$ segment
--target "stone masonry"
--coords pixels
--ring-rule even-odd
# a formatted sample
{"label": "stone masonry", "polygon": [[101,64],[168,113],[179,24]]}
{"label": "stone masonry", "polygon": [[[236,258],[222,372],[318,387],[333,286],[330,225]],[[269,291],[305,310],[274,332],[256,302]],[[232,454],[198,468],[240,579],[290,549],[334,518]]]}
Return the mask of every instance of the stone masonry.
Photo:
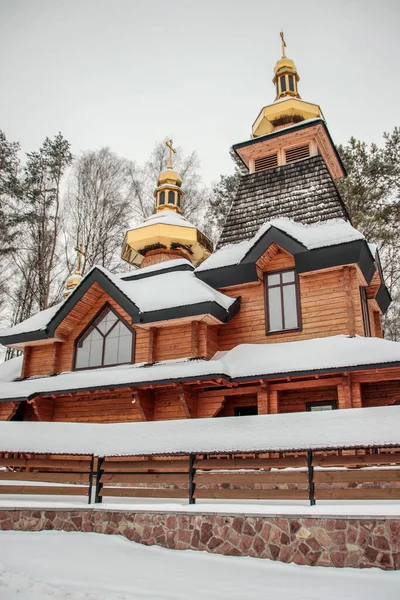
{"label": "stone masonry", "polygon": [[50,510],[0,509],[0,530],[16,530],[29,531],[50,530],[79,531],[121,535],[133,541],[147,545],[157,545],[172,549],[192,549],[227,555],[263,558],[301,565],[362,568],[375,567],[387,570],[400,570],[400,519],[392,518],[330,517],[225,515],[217,514],[136,512],[94,509]]}

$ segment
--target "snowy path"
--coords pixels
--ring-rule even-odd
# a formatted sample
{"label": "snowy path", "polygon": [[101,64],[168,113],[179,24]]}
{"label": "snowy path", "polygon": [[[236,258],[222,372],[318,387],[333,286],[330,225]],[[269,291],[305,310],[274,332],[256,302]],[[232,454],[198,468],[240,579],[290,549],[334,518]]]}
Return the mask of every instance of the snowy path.
{"label": "snowy path", "polygon": [[387,572],[372,570],[335,569],[289,565],[259,559],[218,556],[200,552],[167,550],[156,547],[145,547],[119,537],[88,533],[42,532],[37,533],[15,532],[0,532],[0,599],[5,600],[165,600],[252,600],[375,600],[397,600],[400,596],[400,572]]}

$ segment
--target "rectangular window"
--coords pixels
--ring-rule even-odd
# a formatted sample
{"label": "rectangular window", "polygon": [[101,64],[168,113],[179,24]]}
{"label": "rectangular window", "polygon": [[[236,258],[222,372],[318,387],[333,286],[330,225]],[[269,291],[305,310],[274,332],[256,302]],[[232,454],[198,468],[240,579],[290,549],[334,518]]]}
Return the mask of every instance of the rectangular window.
{"label": "rectangular window", "polygon": [[286,80],[285,76],[281,76],[280,79],[281,86],[281,90],[282,92],[286,92]]}
{"label": "rectangular window", "polygon": [[310,402],[306,403],[306,410],[310,412],[321,411],[330,410],[334,410],[337,408],[336,401],[321,401],[317,402]]}
{"label": "rectangular window", "polygon": [[366,296],[366,291],[365,287],[360,287],[360,292],[362,311],[364,327],[364,332],[366,337],[371,337],[371,331],[369,315],[367,295]]}
{"label": "rectangular window", "polygon": [[289,90],[293,92],[295,91],[294,88],[294,79],[293,75],[289,75]]}
{"label": "rectangular window", "polygon": [[299,329],[300,327],[300,308],[298,282],[297,276],[294,270],[284,271],[270,274],[266,273],[264,277],[265,289],[266,327],[266,332],[269,333]]}

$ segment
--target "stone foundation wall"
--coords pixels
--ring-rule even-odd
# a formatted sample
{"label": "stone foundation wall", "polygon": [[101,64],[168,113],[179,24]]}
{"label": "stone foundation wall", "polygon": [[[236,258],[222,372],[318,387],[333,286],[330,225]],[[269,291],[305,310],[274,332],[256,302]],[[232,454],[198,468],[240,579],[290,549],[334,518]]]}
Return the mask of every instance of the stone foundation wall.
{"label": "stone foundation wall", "polygon": [[79,531],[121,535],[133,541],[147,545],[159,545],[167,548],[201,550],[225,555],[258,557],[303,565],[358,568],[375,567],[388,570],[400,569],[400,519],[393,518],[331,517],[273,516],[222,515],[218,514],[133,512],[125,511],[111,511],[100,509],[48,510],[9,509],[0,511],[0,530],[16,530],[29,531],[50,530]]}

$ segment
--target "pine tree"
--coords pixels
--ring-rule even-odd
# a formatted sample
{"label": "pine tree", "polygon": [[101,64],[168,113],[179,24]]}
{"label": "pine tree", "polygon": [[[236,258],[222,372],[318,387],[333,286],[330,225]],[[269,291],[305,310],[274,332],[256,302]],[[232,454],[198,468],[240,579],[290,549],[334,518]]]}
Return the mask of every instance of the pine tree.
{"label": "pine tree", "polygon": [[347,171],[347,177],[337,183],[353,225],[363,233],[368,241],[377,244],[381,259],[386,283],[393,298],[393,302],[384,320],[384,328],[385,336],[395,340],[400,339],[400,324],[397,316],[400,306],[400,233],[399,229],[400,219],[400,152],[399,148],[400,130],[396,127],[391,134],[384,134],[385,145],[381,148],[373,144],[369,145],[352,137],[347,145],[337,147]]}

